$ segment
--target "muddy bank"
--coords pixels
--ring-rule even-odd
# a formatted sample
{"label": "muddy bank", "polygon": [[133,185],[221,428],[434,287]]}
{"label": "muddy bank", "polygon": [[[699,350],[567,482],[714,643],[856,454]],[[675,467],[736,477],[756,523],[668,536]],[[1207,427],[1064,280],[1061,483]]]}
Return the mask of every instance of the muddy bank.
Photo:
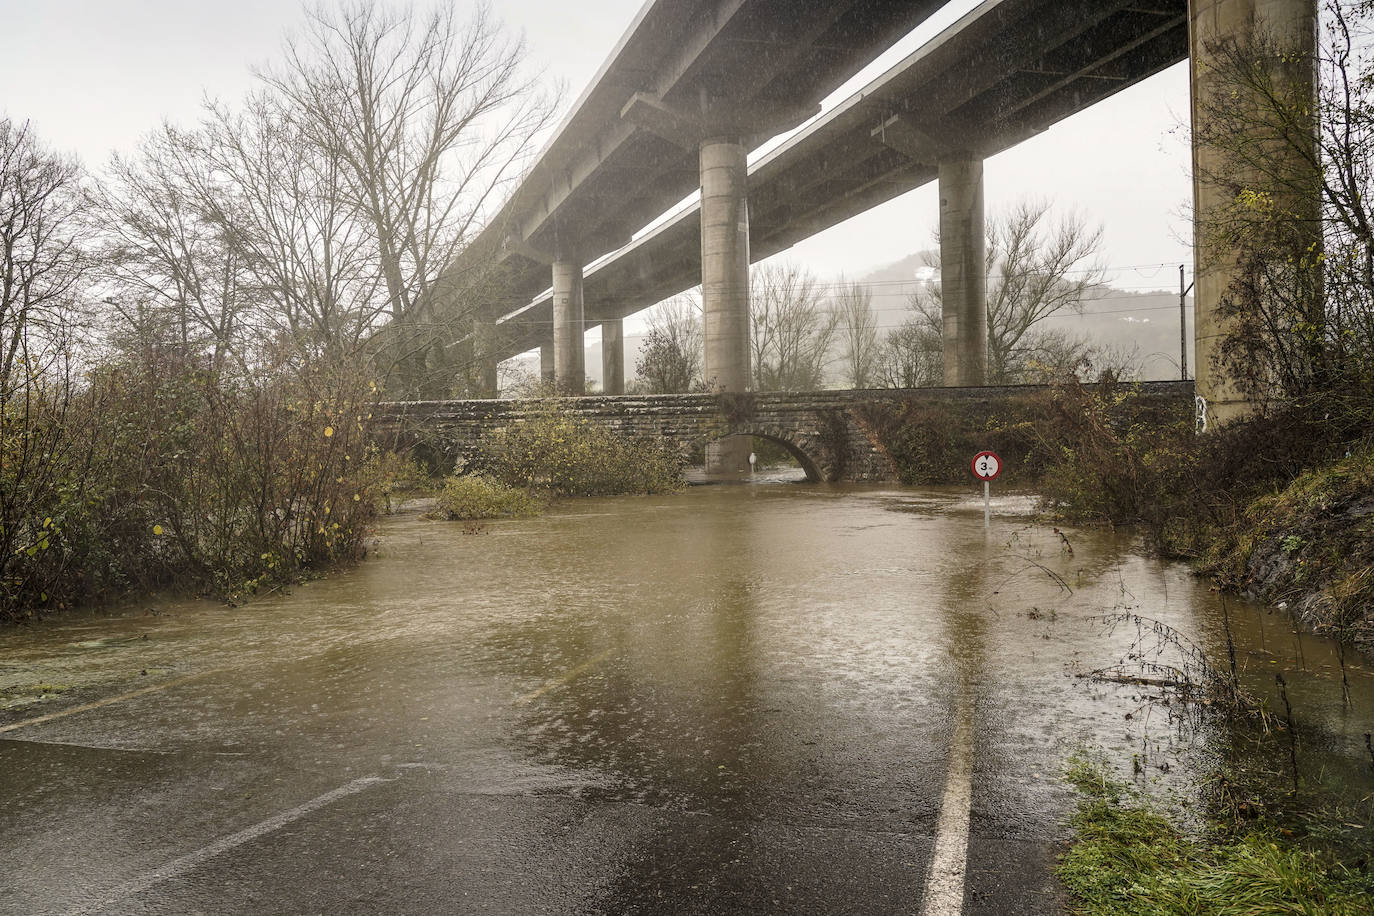
{"label": "muddy bank", "polygon": [[1286,487],[1251,501],[1233,530],[1223,532],[1201,567],[1216,577],[1222,585],[1289,611],[1306,628],[1353,642],[1365,653],[1374,653],[1374,450],[1366,447],[1340,460],[1302,473]]}

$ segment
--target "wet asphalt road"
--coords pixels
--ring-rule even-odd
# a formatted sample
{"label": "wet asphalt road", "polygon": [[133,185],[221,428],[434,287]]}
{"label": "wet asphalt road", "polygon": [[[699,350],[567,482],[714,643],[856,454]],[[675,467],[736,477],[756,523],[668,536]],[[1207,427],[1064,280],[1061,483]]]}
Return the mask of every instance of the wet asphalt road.
{"label": "wet asphalt road", "polygon": [[386,521],[379,555],[359,568],[235,610],[205,603],[160,604],[156,615],[60,620],[0,640],[0,673],[73,684],[56,698],[0,711],[0,914],[380,913],[1055,913],[1062,907],[1051,871],[1072,797],[1058,776],[1075,746],[1129,747],[1122,716],[1137,705],[1130,696],[1086,689],[1068,673],[1109,660],[1122,647],[1088,618],[1128,596],[1186,625],[1206,592],[1182,571],[1135,557],[1121,538],[1076,533],[1073,556],[1008,502],[991,536],[982,531],[981,504],[959,494],[765,487],[698,489],[676,497],[579,502],[543,519],[489,525],[477,533],[410,515]]}

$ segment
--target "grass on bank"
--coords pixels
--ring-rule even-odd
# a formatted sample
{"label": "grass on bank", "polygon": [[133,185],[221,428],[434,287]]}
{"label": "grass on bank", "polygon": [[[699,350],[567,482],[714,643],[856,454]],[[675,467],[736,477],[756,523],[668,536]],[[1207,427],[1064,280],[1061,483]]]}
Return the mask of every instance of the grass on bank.
{"label": "grass on bank", "polygon": [[1350,638],[1369,650],[1374,644],[1374,519],[1374,440],[1354,444],[1346,456],[1301,472],[1291,483],[1258,497],[1246,506],[1242,524],[1221,532],[1204,557],[1204,567],[1225,585],[1252,591],[1271,601],[1293,601],[1296,613],[1310,625]]}
{"label": "grass on bank", "polygon": [[1374,879],[1293,844],[1278,831],[1251,830],[1202,840],[1189,837],[1175,824],[1107,776],[1100,764],[1082,758],[1074,760],[1066,776],[1082,796],[1071,822],[1075,835],[1073,843],[1061,859],[1057,871],[1071,897],[1070,912],[1084,916],[1254,916],[1261,914],[1307,914],[1311,916],[1353,916],[1374,913]]}
{"label": "grass on bank", "polygon": [[1141,525],[1152,544],[1165,556],[1188,560],[1226,587],[1272,602],[1289,601],[1307,626],[1374,651],[1374,436],[1374,390],[1291,403],[1199,436],[1182,417],[1166,423],[1138,419],[1129,403],[1137,397],[1129,387],[1092,390],[1068,384],[1045,397],[1040,415],[1032,425],[1037,444],[1030,451],[1039,471],[1038,487],[1049,511],[1078,522]]}

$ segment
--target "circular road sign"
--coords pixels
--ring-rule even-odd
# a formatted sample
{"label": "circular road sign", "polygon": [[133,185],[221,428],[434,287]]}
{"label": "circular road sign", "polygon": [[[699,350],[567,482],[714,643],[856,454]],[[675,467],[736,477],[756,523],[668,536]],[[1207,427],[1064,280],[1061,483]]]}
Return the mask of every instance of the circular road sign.
{"label": "circular road sign", "polygon": [[1001,460],[994,452],[984,451],[977,454],[973,459],[971,465],[973,474],[982,481],[992,481],[999,475],[1002,468]]}

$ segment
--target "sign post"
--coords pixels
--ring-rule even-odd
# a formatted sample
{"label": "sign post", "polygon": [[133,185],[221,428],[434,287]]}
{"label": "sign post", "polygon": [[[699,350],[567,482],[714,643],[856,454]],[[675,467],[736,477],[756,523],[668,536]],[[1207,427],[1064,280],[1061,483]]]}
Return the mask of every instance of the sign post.
{"label": "sign post", "polygon": [[1000,473],[1002,466],[1000,459],[993,451],[983,451],[975,455],[971,463],[971,468],[974,475],[983,482],[984,492],[984,510],[985,528],[990,528],[990,484]]}

